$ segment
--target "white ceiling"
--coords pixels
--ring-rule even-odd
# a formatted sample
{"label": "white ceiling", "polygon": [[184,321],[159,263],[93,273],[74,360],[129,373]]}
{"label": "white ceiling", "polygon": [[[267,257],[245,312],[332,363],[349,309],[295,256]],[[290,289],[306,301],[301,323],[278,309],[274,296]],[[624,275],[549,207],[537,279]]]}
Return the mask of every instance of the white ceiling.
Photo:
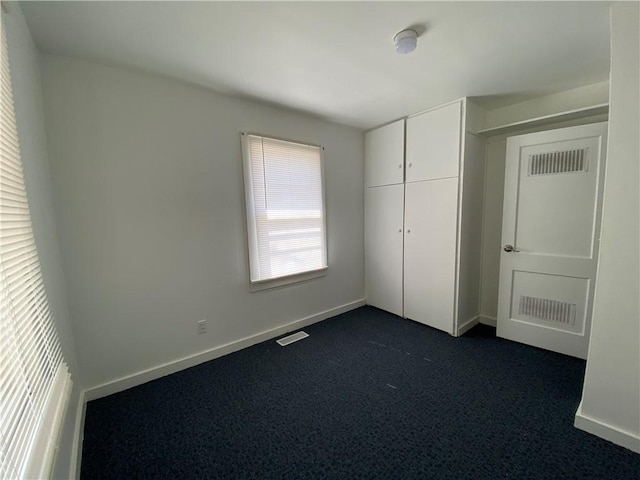
{"label": "white ceiling", "polygon": [[[463,96],[477,96],[490,109],[532,97],[606,80],[609,72],[609,4],[604,2],[25,2],[21,5],[35,41],[41,50],[127,66],[187,80],[225,93],[244,96],[311,113],[338,122],[366,129]],[[409,55],[395,55],[392,39],[395,33],[413,25],[420,31],[417,50]]]}

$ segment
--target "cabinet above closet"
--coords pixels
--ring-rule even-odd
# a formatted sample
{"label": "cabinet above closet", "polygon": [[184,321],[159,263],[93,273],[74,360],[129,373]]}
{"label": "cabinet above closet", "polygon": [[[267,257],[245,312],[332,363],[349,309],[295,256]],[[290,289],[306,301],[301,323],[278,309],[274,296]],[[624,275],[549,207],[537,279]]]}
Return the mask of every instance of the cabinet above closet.
{"label": "cabinet above closet", "polygon": [[365,183],[366,187],[400,184],[404,183],[404,153],[405,131],[405,120],[402,119],[371,131],[365,137]]}
{"label": "cabinet above closet", "polygon": [[456,102],[448,105],[409,117],[407,121],[406,150],[406,182],[424,181],[458,176],[459,167],[461,128],[462,102]]}

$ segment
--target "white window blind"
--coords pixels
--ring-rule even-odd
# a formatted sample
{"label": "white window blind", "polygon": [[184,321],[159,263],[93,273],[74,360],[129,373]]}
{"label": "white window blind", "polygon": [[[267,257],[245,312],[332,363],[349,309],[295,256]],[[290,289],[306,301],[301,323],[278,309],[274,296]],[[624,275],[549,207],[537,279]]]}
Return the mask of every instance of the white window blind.
{"label": "white window blind", "polygon": [[320,147],[249,134],[243,134],[243,152],[251,282],[255,283],[310,272],[323,271],[327,266],[326,230],[324,198],[322,152]]}
{"label": "white window blind", "polygon": [[71,384],[66,365],[63,361],[60,346],[44,288],[32,227],[23,174],[11,86],[6,34],[3,24],[1,53],[0,150],[0,413],[0,478],[39,478],[48,477]]}

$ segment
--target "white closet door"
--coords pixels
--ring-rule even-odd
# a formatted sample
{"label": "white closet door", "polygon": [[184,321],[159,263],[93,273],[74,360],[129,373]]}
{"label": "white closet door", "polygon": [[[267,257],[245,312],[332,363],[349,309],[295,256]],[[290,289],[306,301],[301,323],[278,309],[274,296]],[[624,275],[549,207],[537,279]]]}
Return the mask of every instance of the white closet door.
{"label": "white closet door", "polygon": [[453,177],[459,174],[461,115],[462,107],[460,101],[446,106],[411,117],[407,121],[406,166],[406,182],[412,182]]}
{"label": "white closet door", "polygon": [[369,132],[365,134],[365,185],[369,187],[404,183],[404,145],[405,123],[404,119]]}
{"label": "white closet door", "polygon": [[405,202],[404,311],[405,317],[453,334],[454,326],[454,304],[458,178],[444,179],[406,184]]}
{"label": "white closet door", "polygon": [[403,281],[403,228],[404,184],[367,188],[365,194],[365,260],[366,298],[367,304],[372,305],[402,317]]}

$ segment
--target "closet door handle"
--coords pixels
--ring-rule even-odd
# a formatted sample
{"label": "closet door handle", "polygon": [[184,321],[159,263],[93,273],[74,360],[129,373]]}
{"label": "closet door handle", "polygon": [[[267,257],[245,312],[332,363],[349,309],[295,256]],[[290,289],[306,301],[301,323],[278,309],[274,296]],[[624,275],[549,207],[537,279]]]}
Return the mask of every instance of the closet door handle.
{"label": "closet door handle", "polygon": [[407,229],[407,232],[405,233],[411,233],[411,229]]}

